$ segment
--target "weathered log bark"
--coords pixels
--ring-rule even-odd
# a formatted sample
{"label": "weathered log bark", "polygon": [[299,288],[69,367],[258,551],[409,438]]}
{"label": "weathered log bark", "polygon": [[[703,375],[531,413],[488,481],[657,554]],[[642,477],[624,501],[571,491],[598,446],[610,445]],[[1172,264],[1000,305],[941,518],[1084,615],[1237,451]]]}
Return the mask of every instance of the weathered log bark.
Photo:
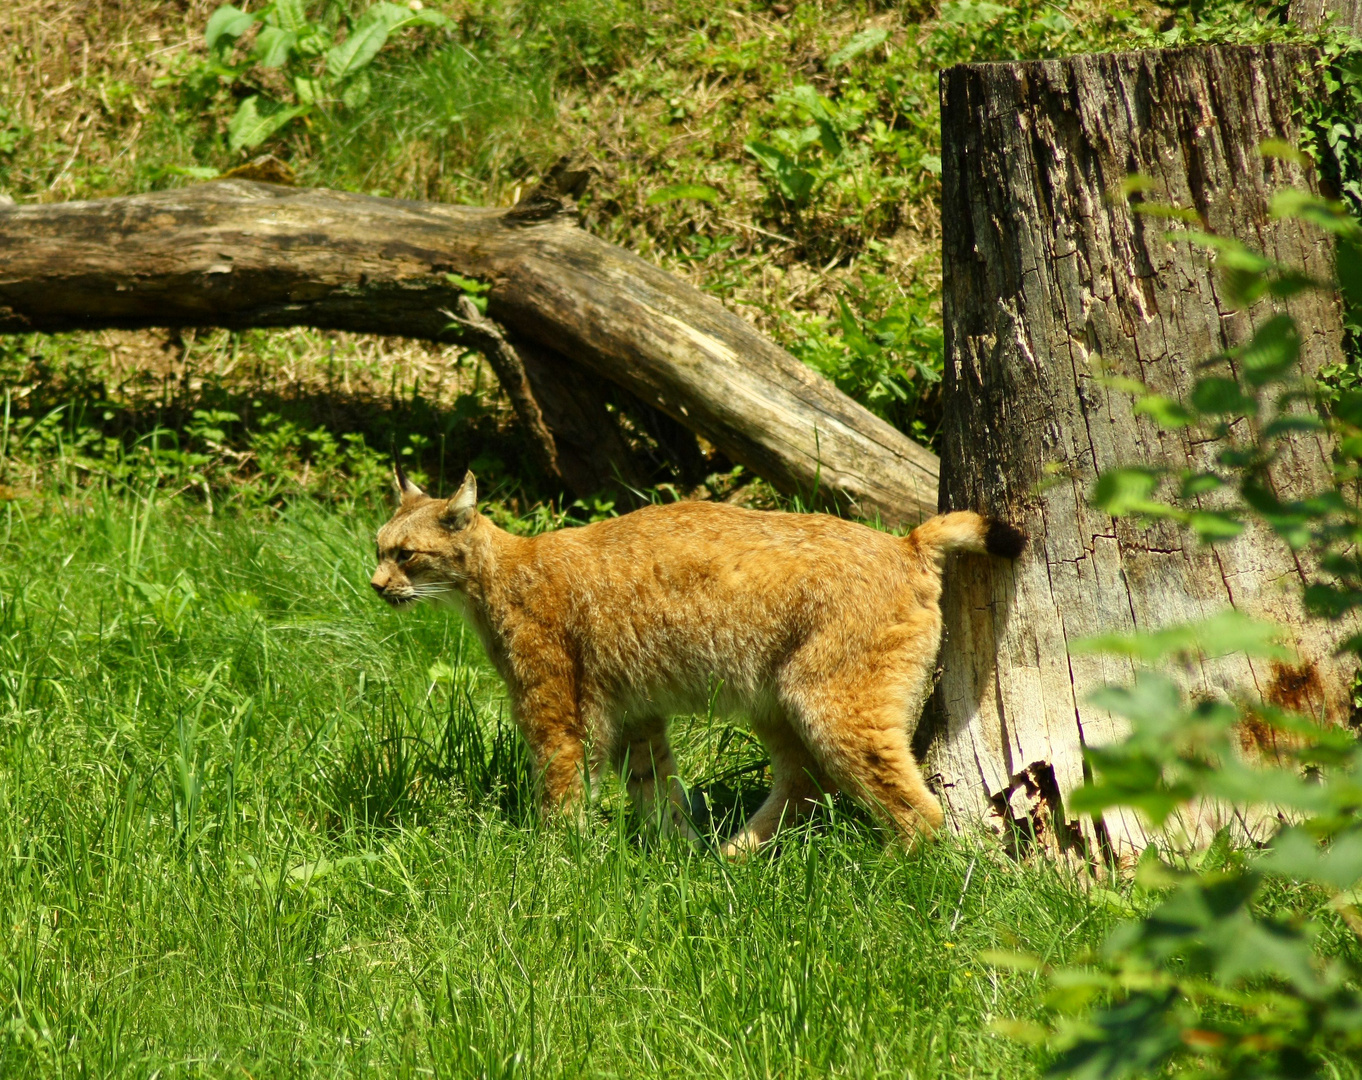
{"label": "weathered log bark", "polygon": [[1307,28],[1319,27],[1331,14],[1335,17],[1334,26],[1351,29],[1353,33],[1362,36],[1362,0],[1291,0],[1288,11],[1288,17],[1291,22]]}
{"label": "weathered log bark", "polygon": [[[1033,544],[1014,566],[966,556],[948,569],[940,679],[918,740],[951,808],[962,819],[1011,819],[1055,847],[1101,844],[1129,852],[1145,839],[1139,820],[1117,813],[1098,824],[1064,820],[1061,801],[1083,780],[1082,746],[1117,738],[1122,726],[1086,700],[1101,684],[1128,681],[1132,666],[1118,659],[1068,655],[1067,643],[1094,633],[1153,628],[1208,616],[1229,605],[1274,619],[1293,634],[1303,667],[1293,672],[1236,654],[1203,661],[1184,681],[1195,694],[1249,689],[1337,719],[1348,709],[1350,668],[1331,653],[1340,636],[1303,616],[1298,600],[1303,568],[1262,528],[1209,550],[1170,525],[1151,527],[1111,519],[1086,502],[1097,473],[1110,467],[1139,463],[1208,469],[1217,448],[1133,414],[1131,398],[1102,384],[1099,365],[1177,398],[1190,391],[1198,361],[1247,340],[1268,309],[1235,310],[1221,297],[1204,251],[1165,239],[1166,220],[1132,214],[1120,192],[1128,174],[1145,174],[1161,189],[1147,198],[1194,210],[1208,229],[1243,241],[1279,261],[1326,280],[1333,274],[1330,243],[1300,222],[1270,220],[1267,206],[1275,191],[1314,183],[1296,165],[1259,154],[1263,139],[1297,140],[1292,114],[1308,52],[1298,47],[1208,48],[956,67],[942,74],[945,398],[941,509],[983,508],[1025,525]],[[1311,371],[1341,355],[1341,313],[1330,295],[1308,292],[1288,304],[1305,332],[1304,368]],[[1329,448],[1318,438],[1300,437],[1273,475],[1283,497],[1316,490],[1330,481]],[[1192,826],[1215,827],[1224,808],[1209,807]]]}
{"label": "weathered log bark", "polygon": [[51,331],[101,327],[302,325],[447,340],[445,314],[461,293],[445,276],[451,272],[492,282],[488,313],[514,337],[539,343],[635,394],[788,493],[821,491],[854,514],[879,515],[888,523],[915,523],[935,507],[937,458],[848,398],[713,299],[663,271],[582,231],[552,197],[504,210],[460,207],[229,180],[173,191],[89,202],[0,208],[0,332]]}

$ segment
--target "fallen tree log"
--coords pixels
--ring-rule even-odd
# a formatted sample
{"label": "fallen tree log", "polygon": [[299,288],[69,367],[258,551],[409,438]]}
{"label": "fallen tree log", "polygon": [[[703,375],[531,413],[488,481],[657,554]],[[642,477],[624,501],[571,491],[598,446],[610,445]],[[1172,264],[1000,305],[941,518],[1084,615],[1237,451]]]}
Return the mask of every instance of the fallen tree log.
{"label": "fallen tree log", "polygon": [[936,507],[937,458],[833,387],[712,298],[654,266],[583,231],[564,202],[543,195],[509,209],[473,208],[226,180],[183,189],[86,202],[0,207],[0,332],[184,326],[257,327],[296,325],[451,341],[448,315],[463,293],[449,274],[489,281],[488,314],[514,338],[535,343],[618,385],[672,418],[784,492],[836,502],[845,512],[913,525]]}
{"label": "fallen tree log", "polygon": [[[1202,48],[957,67],[942,74],[945,398],[941,509],[984,508],[1024,525],[1034,542],[1013,566],[964,556],[946,576],[941,676],[917,742],[958,820],[993,820],[1055,849],[1128,854],[1146,843],[1138,818],[1118,811],[1096,822],[1068,818],[1064,800],[1083,780],[1082,747],[1119,738],[1124,727],[1088,700],[1102,684],[1129,681],[1132,665],[1119,659],[1068,655],[1068,643],[1092,634],[1150,629],[1209,616],[1228,606],[1271,618],[1292,634],[1302,666],[1289,670],[1238,654],[1208,659],[1184,673],[1188,691],[1213,695],[1254,688],[1266,698],[1338,721],[1351,707],[1351,666],[1332,652],[1345,633],[1304,617],[1299,598],[1306,569],[1263,527],[1207,549],[1169,523],[1148,527],[1098,512],[1086,500],[1099,471],[1124,464],[1210,469],[1217,447],[1134,414],[1132,398],[1103,384],[1103,371],[1131,377],[1174,399],[1187,395],[1199,361],[1246,341],[1270,313],[1268,301],[1237,311],[1223,299],[1206,252],[1165,238],[1166,220],[1132,213],[1120,193],[1129,174],[1144,174],[1158,187],[1147,198],[1195,213],[1205,229],[1241,240],[1279,262],[1326,281],[1332,277],[1332,247],[1325,235],[1296,220],[1271,220],[1269,202],[1284,187],[1313,188],[1316,178],[1289,161],[1264,157],[1258,148],[1267,139],[1299,140],[1292,110],[1313,53],[1297,46]],[[1303,365],[1309,373],[1341,356],[1342,314],[1332,295],[1309,291],[1287,303],[1305,333]],[[1296,498],[1331,483],[1330,448],[1322,438],[1301,435],[1273,469],[1280,498]],[[1189,831],[1202,835],[1227,821],[1223,808],[1209,807]]]}
{"label": "fallen tree log", "polygon": [[513,342],[520,356],[534,396],[555,441],[560,471],[569,488],[578,496],[587,496],[613,486],[640,490],[648,484],[614,417],[609,412],[598,387],[591,386],[592,377],[558,353],[522,338]]}

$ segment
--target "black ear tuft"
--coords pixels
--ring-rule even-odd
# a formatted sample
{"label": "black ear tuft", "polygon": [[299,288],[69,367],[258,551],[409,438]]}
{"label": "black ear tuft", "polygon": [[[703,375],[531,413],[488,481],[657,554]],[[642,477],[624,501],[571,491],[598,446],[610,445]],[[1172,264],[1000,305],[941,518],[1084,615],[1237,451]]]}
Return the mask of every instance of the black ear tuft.
{"label": "black ear tuft", "polygon": [[1024,532],[1009,523],[991,518],[987,523],[985,535],[985,547],[988,553],[995,556],[1011,559],[1016,559],[1026,547],[1028,538]]}
{"label": "black ear tuft", "polygon": [[394,450],[393,459],[394,478],[400,499],[404,502],[414,499],[425,497],[425,492],[408,478],[403,469],[400,460]]}

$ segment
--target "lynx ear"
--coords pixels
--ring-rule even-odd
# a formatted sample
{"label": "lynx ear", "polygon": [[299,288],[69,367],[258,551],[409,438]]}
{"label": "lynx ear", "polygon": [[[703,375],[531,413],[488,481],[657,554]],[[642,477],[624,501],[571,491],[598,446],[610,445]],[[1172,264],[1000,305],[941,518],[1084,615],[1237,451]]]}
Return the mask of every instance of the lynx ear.
{"label": "lynx ear", "polygon": [[394,455],[393,462],[395,483],[401,502],[405,504],[416,499],[424,498],[426,493],[406,476],[399,459]]}
{"label": "lynx ear", "polygon": [[471,520],[476,510],[477,498],[476,480],[472,472],[468,471],[461,486],[454,496],[449,499],[440,516],[442,524],[451,529],[456,530],[464,528]]}

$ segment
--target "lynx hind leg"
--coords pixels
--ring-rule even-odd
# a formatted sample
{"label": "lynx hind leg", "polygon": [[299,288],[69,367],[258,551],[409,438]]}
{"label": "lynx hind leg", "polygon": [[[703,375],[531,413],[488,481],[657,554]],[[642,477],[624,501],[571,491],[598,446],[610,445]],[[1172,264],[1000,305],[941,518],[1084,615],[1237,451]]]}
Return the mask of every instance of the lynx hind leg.
{"label": "lynx hind leg", "polygon": [[812,812],[826,796],[836,792],[835,785],[788,721],[782,718],[753,726],[771,756],[772,788],[763,804],[722,847],[722,853],[729,858],[744,858],[773,838],[782,827],[794,823]]}
{"label": "lynx hind leg", "polygon": [[795,725],[826,772],[838,786],[895,829],[903,841],[910,844],[921,836],[933,836],[945,821],[940,803],[925,783],[911,749],[910,732],[918,717],[908,715],[910,709],[920,708],[936,650],[935,620],[924,619],[919,628],[899,627],[875,652],[796,693]]}
{"label": "lynx hind leg", "polygon": [[662,836],[680,836],[690,840],[700,839],[691,822],[689,799],[679,776],[666,733],[666,721],[661,718],[653,718],[629,732],[620,751],[619,763],[634,810],[641,820],[657,829]]}

